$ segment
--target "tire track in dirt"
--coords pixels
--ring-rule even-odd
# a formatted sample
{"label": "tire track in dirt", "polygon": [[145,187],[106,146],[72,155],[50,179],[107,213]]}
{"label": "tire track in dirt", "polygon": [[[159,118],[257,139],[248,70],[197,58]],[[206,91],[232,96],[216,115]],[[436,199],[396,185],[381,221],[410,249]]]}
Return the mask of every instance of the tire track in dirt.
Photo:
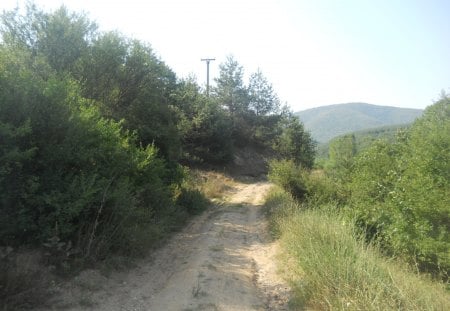
{"label": "tire track in dirt", "polygon": [[[277,244],[272,242],[267,232],[267,225],[261,211],[264,196],[270,188],[270,184],[265,182],[249,184],[236,184],[226,204],[212,207],[205,213],[193,219],[185,229],[170,240],[168,244],[157,251],[148,259],[140,263],[138,267],[125,273],[116,273],[108,278],[101,279],[103,285],[90,296],[91,308],[97,310],[181,310],[185,311],[192,310],[287,310],[289,290],[287,286],[276,273],[275,257],[277,250]],[[68,308],[72,310],[79,310],[87,308]]]}

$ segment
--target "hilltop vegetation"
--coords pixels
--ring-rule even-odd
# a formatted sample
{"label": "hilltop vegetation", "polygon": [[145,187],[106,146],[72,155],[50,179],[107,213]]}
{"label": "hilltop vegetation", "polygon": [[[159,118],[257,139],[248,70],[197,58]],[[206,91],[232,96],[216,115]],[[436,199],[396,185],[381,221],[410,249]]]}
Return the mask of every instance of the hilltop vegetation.
{"label": "hilltop vegetation", "polygon": [[311,132],[313,139],[320,143],[324,143],[337,136],[357,131],[381,127],[386,126],[412,123],[416,118],[420,117],[423,111],[419,109],[399,108],[373,105],[362,103],[350,103],[344,104],[325,106],[306,110],[295,113],[304,124],[306,129]]}
{"label": "hilltop vegetation", "polygon": [[71,256],[92,260],[102,259],[112,252],[130,255],[143,253],[166,233],[181,224],[188,215],[199,211],[203,199],[190,178],[188,170],[180,164],[206,163],[224,165],[231,160],[235,150],[245,146],[253,146],[293,159],[297,164],[312,167],[314,155],[312,140],[299,121],[288,109],[281,108],[277,95],[261,72],[252,74],[247,85],[243,82],[243,69],[232,56],[220,65],[220,73],[210,97],[206,96],[194,78],[180,79],[154,52],[148,44],[123,36],[116,32],[98,32],[96,24],[82,14],[70,12],[64,7],[52,12],[45,12],[29,3],[23,15],[19,9],[2,13],[0,27],[2,39],[0,46],[0,194],[0,246],[43,245],[56,248],[64,260]]}

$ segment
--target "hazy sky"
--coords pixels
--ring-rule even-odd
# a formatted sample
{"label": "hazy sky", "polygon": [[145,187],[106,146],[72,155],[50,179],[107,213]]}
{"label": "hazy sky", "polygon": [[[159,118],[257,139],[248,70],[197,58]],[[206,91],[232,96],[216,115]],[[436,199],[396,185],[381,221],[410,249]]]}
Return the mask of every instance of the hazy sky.
{"label": "hazy sky", "polygon": [[[194,74],[203,86],[206,82],[206,65],[199,59],[212,56],[217,60],[211,63],[210,72],[212,79],[219,73],[218,65],[231,53],[244,68],[247,76],[259,68],[273,85],[282,101],[287,103],[296,111],[323,105],[358,101],[381,105],[416,108],[424,108],[438,98],[442,89],[450,93],[450,0],[240,0],[107,0],[35,0],[37,4],[46,11],[53,10],[63,4],[73,11],[82,11],[99,24],[101,30],[118,30],[124,34],[151,44],[157,55],[164,61],[181,77]],[[0,9],[11,9],[18,3],[23,6],[24,1],[10,0],[1,0]]]}

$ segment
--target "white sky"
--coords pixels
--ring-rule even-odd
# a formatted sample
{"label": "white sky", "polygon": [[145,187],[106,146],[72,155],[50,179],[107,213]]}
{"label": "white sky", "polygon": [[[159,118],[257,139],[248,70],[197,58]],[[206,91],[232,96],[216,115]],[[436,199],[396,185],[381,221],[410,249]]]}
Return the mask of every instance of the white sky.
{"label": "white sky", "polygon": [[[120,0],[34,0],[45,11],[57,9],[63,3],[72,11],[82,11],[99,24],[101,30],[118,30],[128,36],[150,43],[157,55],[182,78],[193,73],[203,86],[206,82],[206,64],[199,59],[212,56],[217,60],[211,63],[210,73],[212,80],[218,73],[218,66],[231,53],[244,68],[247,77],[259,68],[273,85],[282,101],[288,103],[294,111],[325,105],[358,101],[381,105],[415,108],[424,108],[438,98],[441,90],[450,91],[450,1],[444,0],[276,0]],[[0,10],[11,9],[18,3],[23,7],[25,1],[1,0]]]}

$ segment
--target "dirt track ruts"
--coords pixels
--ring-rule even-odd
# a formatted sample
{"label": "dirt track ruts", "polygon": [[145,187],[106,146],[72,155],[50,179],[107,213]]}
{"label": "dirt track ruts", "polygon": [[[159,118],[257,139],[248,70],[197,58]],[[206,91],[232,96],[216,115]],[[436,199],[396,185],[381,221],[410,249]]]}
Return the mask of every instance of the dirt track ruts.
{"label": "dirt track ruts", "polygon": [[[106,279],[94,271],[84,275],[84,282],[96,287],[94,291],[84,292],[89,296],[86,302],[67,308],[71,310],[150,310],[154,311],[165,310],[287,310],[288,288],[276,272],[275,256],[277,252],[277,244],[271,241],[267,228],[267,224],[261,212],[261,205],[265,194],[271,186],[267,182],[258,182],[249,184],[239,183],[235,186],[225,203],[211,207],[208,211],[192,220],[186,228],[171,239],[168,244],[155,252],[135,268],[127,272],[115,273]],[[90,277],[96,279],[94,283],[85,281]]]}

